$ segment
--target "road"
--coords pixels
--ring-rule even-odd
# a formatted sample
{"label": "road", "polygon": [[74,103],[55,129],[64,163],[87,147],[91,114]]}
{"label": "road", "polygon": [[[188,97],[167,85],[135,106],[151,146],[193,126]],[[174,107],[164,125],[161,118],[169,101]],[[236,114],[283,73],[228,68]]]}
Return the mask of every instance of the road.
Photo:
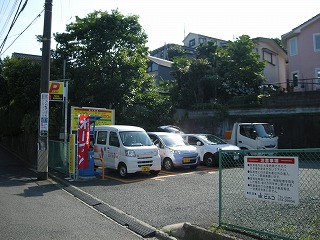
{"label": "road", "polygon": [[143,239],[131,231],[99,213],[67,192],[58,187],[57,184],[49,180],[37,181],[37,175],[35,172],[23,167],[21,161],[16,159],[0,148],[0,230],[1,234],[0,239],[13,239],[17,240],[22,239],[44,240],[49,239],[108,239],[112,240],[117,239],[122,240]]}

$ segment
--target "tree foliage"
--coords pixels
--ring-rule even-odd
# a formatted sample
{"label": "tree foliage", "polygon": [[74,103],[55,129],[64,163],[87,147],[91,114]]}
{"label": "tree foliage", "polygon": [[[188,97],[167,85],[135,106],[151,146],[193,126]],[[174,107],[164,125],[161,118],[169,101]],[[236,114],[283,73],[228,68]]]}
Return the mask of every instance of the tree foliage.
{"label": "tree foliage", "polygon": [[219,103],[228,101],[237,96],[258,95],[260,90],[259,88],[264,80],[263,72],[265,63],[259,61],[259,54],[255,52],[255,46],[249,36],[243,35],[233,42],[229,42],[223,47],[217,46],[215,42],[210,41],[205,44],[201,44],[196,50],[196,59],[176,58],[174,61],[172,74],[178,80],[173,91],[177,95],[175,99],[179,104],[180,107],[189,107],[195,103],[199,104],[212,102]]}
{"label": "tree foliage", "polygon": [[72,70],[70,84],[70,100],[72,105],[101,107],[112,108],[116,109],[117,121],[124,118],[124,109],[133,105],[138,101],[139,93],[148,92],[153,86],[153,80],[146,73],[148,49],[145,45],[147,41],[147,36],[138,21],[138,17],[134,15],[124,16],[115,9],[111,13],[98,11],[89,14],[84,18],[77,17],[75,22],[68,25],[65,33],[55,33],[55,39],[58,43],[58,47],[55,53],[56,59],[67,59],[67,64]]}
{"label": "tree foliage", "polygon": [[265,63],[259,61],[260,55],[255,51],[255,45],[251,39],[246,35],[241,35],[236,41],[232,42],[228,42],[224,48],[220,48],[220,55],[219,74],[223,80],[223,82],[220,90],[224,93],[223,99],[227,99],[233,96],[259,95],[259,87],[265,80],[263,73]]}
{"label": "tree foliage", "polygon": [[[41,68],[40,64],[29,59],[5,58],[1,66],[2,70],[0,80],[1,89],[5,89],[0,100],[0,104],[1,126],[5,126],[1,132],[4,134],[16,134],[23,130],[30,131],[30,128],[26,129],[23,124],[26,123],[26,115],[33,115],[32,120],[30,120],[33,124],[38,122],[36,120],[38,115],[39,107],[39,96],[40,78]],[[32,129],[37,130],[33,125]]]}

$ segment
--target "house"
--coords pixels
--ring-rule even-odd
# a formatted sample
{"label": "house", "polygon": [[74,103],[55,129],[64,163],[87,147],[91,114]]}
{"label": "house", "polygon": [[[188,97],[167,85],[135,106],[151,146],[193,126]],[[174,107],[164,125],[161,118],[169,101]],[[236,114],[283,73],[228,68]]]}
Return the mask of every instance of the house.
{"label": "house", "polygon": [[169,60],[168,54],[168,50],[171,48],[176,47],[174,46],[179,46],[179,47],[182,45],[174,44],[165,44],[165,45],[160,47],[156,49],[151,51],[150,54],[150,55],[154,57],[163,59],[168,60]]}
{"label": "house", "polygon": [[215,38],[210,37],[203,35],[190,32],[185,38],[183,41],[184,45],[184,47],[187,53],[193,55],[195,54],[195,50],[199,45],[203,43],[207,43],[208,41],[212,41],[216,43],[218,46],[222,46],[226,44],[227,42],[227,41]]}
{"label": "house", "polygon": [[29,59],[36,62],[41,63],[42,59],[42,56],[36,55],[27,54],[14,52],[13,54],[12,52],[12,58],[17,58],[21,59],[22,58]]}
{"label": "house", "polygon": [[288,86],[295,92],[320,90],[320,13],[312,18],[298,26],[282,36],[282,41],[288,52],[288,81]]}
{"label": "house", "polygon": [[272,85],[283,90],[287,88],[286,66],[287,58],[287,54],[285,50],[273,39],[260,37],[252,39],[256,46],[256,50],[260,57],[260,61],[265,61],[266,63],[264,71],[264,75],[267,80],[267,84]]}
{"label": "house", "polygon": [[147,73],[150,75],[153,75],[154,78],[157,85],[162,80],[174,80],[174,79],[171,74],[171,67],[173,62],[163,59],[151,56],[147,56],[150,61],[147,69]]}

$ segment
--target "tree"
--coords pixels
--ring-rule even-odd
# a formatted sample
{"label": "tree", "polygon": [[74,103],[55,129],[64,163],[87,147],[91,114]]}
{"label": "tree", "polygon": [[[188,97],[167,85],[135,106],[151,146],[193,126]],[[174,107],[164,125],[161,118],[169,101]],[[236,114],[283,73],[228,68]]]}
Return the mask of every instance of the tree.
{"label": "tree", "polygon": [[37,128],[37,121],[39,109],[39,96],[40,78],[41,68],[40,64],[29,59],[5,58],[2,64],[2,70],[0,80],[0,84],[5,90],[0,100],[1,126],[5,126],[1,132],[8,135],[17,134],[22,130],[36,132]]}
{"label": "tree", "polygon": [[220,90],[222,94],[220,97],[226,100],[231,98],[235,96],[258,95],[259,93],[259,87],[265,80],[263,73],[265,63],[259,61],[259,54],[255,51],[255,45],[251,39],[246,35],[241,35],[236,41],[232,42],[228,42],[225,47],[219,48],[219,53],[220,61],[218,71],[219,76],[223,79],[223,83],[219,90]]}
{"label": "tree", "polygon": [[175,57],[181,57],[186,56],[186,52],[182,46],[178,45],[173,45],[175,46],[171,46],[168,50],[168,59],[169,61],[173,61]]}
{"label": "tree", "polygon": [[125,120],[126,113],[126,109],[141,101],[138,98],[140,93],[146,93],[153,89],[154,81],[146,74],[148,49],[145,45],[147,41],[147,36],[138,21],[138,17],[134,15],[124,16],[115,9],[111,13],[98,11],[89,14],[84,18],[77,17],[75,22],[68,25],[65,33],[55,33],[55,39],[59,45],[54,55],[56,59],[61,60],[66,59],[69,70],[71,74],[70,87],[70,97],[71,105],[82,106],[103,107],[116,109],[116,115],[117,123]]}

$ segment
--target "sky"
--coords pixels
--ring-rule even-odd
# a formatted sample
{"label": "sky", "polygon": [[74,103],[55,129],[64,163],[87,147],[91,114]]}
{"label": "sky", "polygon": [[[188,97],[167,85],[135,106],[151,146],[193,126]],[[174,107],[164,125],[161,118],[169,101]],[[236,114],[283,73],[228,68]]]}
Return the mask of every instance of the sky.
{"label": "sky", "polygon": [[[66,25],[75,21],[75,15],[82,18],[96,10],[109,11],[116,9],[124,15],[138,15],[140,24],[148,36],[147,46],[151,51],[168,43],[183,44],[183,39],[191,32],[219,39],[232,41],[245,34],[251,37],[279,38],[286,33],[320,13],[320,0],[224,0],[220,1],[214,0],[52,0],[53,5],[52,14],[52,34],[65,32]],[[35,35],[43,35],[44,15],[43,11],[45,0],[0,0],[0,47],[8,32],[20,2],[28,4],[21,12],[12,28],[2,49],[0,58],[11,57],[13,52],[41,55],[42,43],[37,43]],[[52,38],[51,48],[55,50],[56,44]]]}

